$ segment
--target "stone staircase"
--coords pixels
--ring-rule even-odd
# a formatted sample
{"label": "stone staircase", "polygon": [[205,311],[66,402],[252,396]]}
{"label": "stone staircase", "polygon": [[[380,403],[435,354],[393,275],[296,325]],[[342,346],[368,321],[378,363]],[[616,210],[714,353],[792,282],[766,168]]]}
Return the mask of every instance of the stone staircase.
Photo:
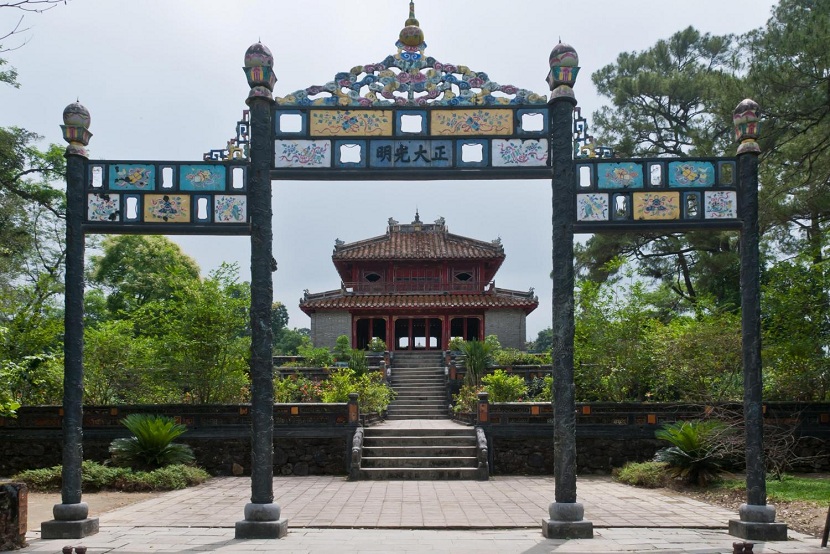
{"label": "stone staircase", "polygon": [[416,480],[488,480],[487,448],[486,440],[481,430],[459,424],[449,419],[447,394],[442,352],[395,352],[392,365],[391,383],[398,396],[387,409],[388,420],[380,425],[359,429],[353,448],[351,478],[367,480],[399,479]]}
{"label": "stone staircase", "polygon": [[392,365],[391,384],[397,394],[396,399],[391,402],[387,410],[388,420],[413,419],[447,419],[449,402],[447,398],[446,379],[443,363],[443,354],[439,352],[395,352]]}
{"label": "stone staircase", "polygon": [[486,463],[479,469],[476,429],[459,425],[445,428],[386,428],[382,426],[365,428],[364,432],[362,453],[357,478],[364,480],[404,479],[409,480],[464,480],[487,479]]}

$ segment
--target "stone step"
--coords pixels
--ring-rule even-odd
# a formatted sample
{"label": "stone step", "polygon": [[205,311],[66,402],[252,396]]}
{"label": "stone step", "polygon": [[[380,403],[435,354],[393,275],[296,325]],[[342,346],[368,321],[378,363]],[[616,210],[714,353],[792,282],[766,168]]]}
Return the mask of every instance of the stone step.
{"label": "stone step", "polygon": [[393,408],[397,411],[403,409],[407,410],[410,409],[420,409],[443,410],[448,410],[448,404],[444,401],[414,402],[403,402],[395,400],[389,406],[389,408]]}
{"label": "stone step", "polygon": [[398,393],[436,394],[446,394],[446,387],[443,385],[404,385],[402,386],[392,387]]}
{"label": "stone step", "polygon": [[456,439],[460,437],[467,438],[474,440],[476,436],[476,430],[472,427],[467,427],[460,426],[449,428],[394,428],[374,427],[366,428],[364,438],[368,440],[379,438],[402,437],[415,437],[437,439]]}
{"label": "stone step", "polygon": [[399,396],[389,404],[400,407],[406,405],[416,407],[442,407],[446,408],[448,405],[447,399],[442,396],[435,396],[431,398],[424,398],[415,395],[411,396]]}
{"label": "stone step", "polygon": [[477,467],[477,459],[475,456],[469,457],[458,457],[436,456],[416,457],[412,456],[400,457],[371,457],[363,456],[361,463],[361,467],[366,469],[373,468],[452,468]]}
{"label": "stone step", "polygon": [[360,478],[367,480],[477,480],[477,468],[361,468],[359,471]]}
{"label": "stone step", "polygon": [[447,406],[413,406],[409,405],[397,406],[390,404],[386,411],[391,415],[400,415],[405,414],[409,415],[420,414],[430,414],[428,415],[436,414],[447,413]]}
{"label": "stone step", "polygon": [[427,445],[403,446],[363,446],[363,455],[372,458],[386,457],[399,458],[409,456],[419,457],[430,456],[475,457],[476,453],[476,449],[475,445],[464,446],[450,445],[435,445],[431,443]]}
{"label": "stone step", "polygon": [[387,414],[387,419],[392,420],[415,420],[419,419],[438,420],[449,420],[450,416],[446,412],[441,414],[398,414],[394,415],[390,414]]}

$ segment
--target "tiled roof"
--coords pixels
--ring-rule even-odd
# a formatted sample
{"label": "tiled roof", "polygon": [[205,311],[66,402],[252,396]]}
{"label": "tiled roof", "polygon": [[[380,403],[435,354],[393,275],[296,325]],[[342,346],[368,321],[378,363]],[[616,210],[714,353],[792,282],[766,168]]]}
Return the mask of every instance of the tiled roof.
{"label": "tiled roof", "polygon": [[496,289],[492,292],[472,294],[466,293],[400,294],[361,294],[345,293],[339,290],[309,295],[301,301],[300,308],[308,314],[320,310],[383,309],[428,309],[497,308],[520,308],[528,313],[538,306],[538,300],[532,292],[508,291],[504,289]]}
{"label": "tiled roof", "polygon": [[332,257],[334,262],[350,260],[434,260],[485,259],[504,260],[505,254],[500,241],[487,242],[449,233],[444,226],[426,224],[422,230],[401,229],[402,226],[391,226],[385,235],[346,244],[337,244]]}

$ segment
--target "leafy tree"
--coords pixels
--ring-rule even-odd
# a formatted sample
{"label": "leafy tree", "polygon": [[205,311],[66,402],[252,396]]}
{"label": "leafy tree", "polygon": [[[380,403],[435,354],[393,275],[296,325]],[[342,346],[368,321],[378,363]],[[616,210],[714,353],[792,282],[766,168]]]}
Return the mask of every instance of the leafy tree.
{"label": "leafy tree", "polygon": [[[638,156],[689,155],[708,156],[721,154],[731,149],[732,134],[731,111],[741,98],[735,37],[731,36],[711,36],[689,27],[641,52],[621,53],[614,64],[603,67],[591,76],[600,94],[609,98],[613,104],[594,113],[594,123],[600,135],[600,142],[613,146],[621,157]],[[576,249],[578,267],[592,280],[602,281],[619,270],[619,266],[607,264],[619,256],[637,261],[640,274],[662,282],[689,304],[694,305],[701,297],[714,296],[720,304],[736,309],[739,303],[737,287],[738,263],[736,236],[732,233],[662,233],[597,235]]]}
{"label": "leafy tree", "polygon": [[816,264],[807,253],[795,259],[778,261],[763,274],[762,291],[762,324],[765,397],[774,400],[825,401],[830,400],[830,312],[827,308],[828,298],[830,294],[830,266],[827,261]]}
{"label": "leafy tree", "polygon": [[272,339],[273,341],[272,345],[274,350],[277,350],[283,330],[286,329],[289,319],[287,308],[280,302],[275,302],[272,304],[271,317]]}
{"label": "leafy tree", "polygon": [[147,371],[152,344],[147,337],[136,336],[132,322],[127,320],[110,320],[91,328],[85,328],[84,363],[84,382],[85,402],[92,404],[100,404],[152,403],[159,399]]}
{"label": "leafy tree", "polygon": [[[172,273],[171,277],[178,285],[169,299],[155,299],[144,304],[135,315],[135,321],[144,334],[153,340],[153,364],[157,381],[179,392],[181,400],[205,403],[238,402],[247,398],[249,381],[247,376],[250,341],[245,335],[248,327],[248,311],[250,303],[249,288],[238,284],[238,267],[224,264],[204,281],[188,279],[189,274]],[[186,272],[188,268],[182,267],[178,272]]]}
{"label": "leafy tree", "polygon": [[772,228],[779,247],[786,253],[793,255],[806,250],[816,263],[824,259],[830,218],[830,100],[830,54],[826,46],[826,39],[830,34],[830,5],[812,0],[780,0],[766,26],[747,35],[744,41],[744,47],[749,58],[748,87],[760,105],[765,117],[762,129],[761,204],[764,223]]}
{"label": "leafy tree", "polygon": [[742,395],[741,329],[739,317],[732,313],[702,312],[696,317],[679,317],[664,325],[654,327],[654,339],[655,370],[660,372],[660,378],[655,380],[652,399],[662,401],[721,402],[740,399]]}
{"label": "leafy tree", "polygon": [[113,314],[130,314],[145,304],[152,301],[162,301],[199,280],[199,268],[195,261],[183,253],[178,245],[163,236],[133,235],[108,236],[103,242],[103,254],[91,257],[90,281],[99,286],[106,292],[108,309]]}
{"label": "leafy tree", "polygon": [[275,354],[288,355],[299,355],[299,349],[311,346],[310,331],[308,328],[293,329],[283,328],[274,346]]}
{"label": "leafy tree", "polygon": [[551,327],[539,331],[536,340],[532,344],[532,350],[535,352],[551,352],[553,345],[553,334]]}

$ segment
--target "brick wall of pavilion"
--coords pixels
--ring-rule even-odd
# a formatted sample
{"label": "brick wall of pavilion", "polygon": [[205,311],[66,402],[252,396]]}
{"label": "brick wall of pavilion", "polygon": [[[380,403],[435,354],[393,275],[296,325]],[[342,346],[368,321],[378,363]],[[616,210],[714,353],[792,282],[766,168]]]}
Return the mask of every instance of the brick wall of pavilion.
{"label": "brick wall of pavilion", "polygon": [[318,312],[311,315],[311,338],[312,342],[315,347],[323,347],[334,348],[337,336],[346,335],[351,339],[351,316],[349,312],[345,311],[338,311],[334,312]]}
{"label": "brick wall of pavilion", "polygon": [[523,310],[500,310],[492,309],[487,312],[485,320],[485,335],[497,335],[500,343],[503,348],[516,348],[524,351],[526,339],[526,316]]}

